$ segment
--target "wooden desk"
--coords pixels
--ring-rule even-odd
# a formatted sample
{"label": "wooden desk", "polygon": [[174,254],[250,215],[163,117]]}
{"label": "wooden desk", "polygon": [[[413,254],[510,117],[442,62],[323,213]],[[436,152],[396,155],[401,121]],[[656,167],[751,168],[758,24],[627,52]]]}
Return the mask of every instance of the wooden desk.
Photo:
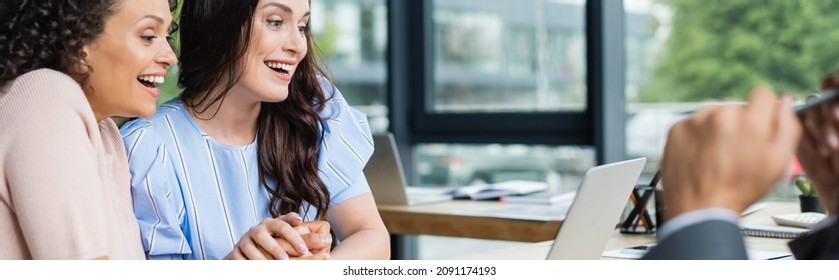
{"label": "wooden desk", "polygon": [[534,242],[553,240],[562,222],[558,221],[533,221],[488,217],[473,216],[458,214],[468,210],[483,210],[510,207],[510,204],[487,201],[454,200],[445,202],[412,206],[378,205],[379,212],[390,234],[405,235],[434,235],[498,240]]}
{"label": "wooden desk", "polygon": [[[517,247],[458,257],[457,259],[468,260],[544,260],[553,242],[552,240]],[[651,234],[621,234],[617,229],[603,251],[616,250],[628,247],[647,244],[655,242],[655,235]],[[787,245],[790,239],[746,237],[746,245],[748,249],[755,250],[781,252],[789,252]],[[798,203],[778,202],[770,202],[767,207],[743,218],[741,222],[747,222],[751,220],[773,215],[778,214],[799,212]]]}
{"label": "wooden desk", "polygon": [[[456,200],[452,201],[412,206],[378,205],[379,212],[389,233],[399,235],[433,235],[497,240],[529,242],[540,242],[554,239],[563,221],[534,221],[489,217],[484,217],[458,214],[470,210],[486,210],[510,207],[510,204],[506,204],[489,201]],[[759,216],[767,216],[784,213],[793,213],[798,212],[797,204],[789,202],[770,202],[768,207],[743,218],[744,222]]]}

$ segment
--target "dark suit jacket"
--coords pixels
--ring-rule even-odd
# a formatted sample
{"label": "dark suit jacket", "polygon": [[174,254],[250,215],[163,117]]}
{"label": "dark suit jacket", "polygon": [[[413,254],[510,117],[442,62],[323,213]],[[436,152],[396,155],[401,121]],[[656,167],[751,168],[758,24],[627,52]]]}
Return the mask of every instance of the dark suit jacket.
{"label": "dark suit jacket", "polygon": [[789,246],[796,259],[807,260],[834,260],[839,259],[839,223],[835,220],[826,225],[820,225],[805,235],[798,238],[789,243]]}
{"label": "dark suit jacket", "polygon": [[714,260],[747,259],[746,249],[739,226],[731,222],[712,220],[691,225],[673,233],[663,240],[659,241],[657,245],[646,254],[642,259],[661,260],[684,260],[697,259]]}
{"label": "dark suit jacket", "polygon": [[[672,234],[663,240],[642,258],[654,260],[719,259],[733,260],[740,259],[748,259],[743,238],[740,231],[740,227],[734,223],[722,221],[707,221],[686,227]],[[825,226],[817,228],[805,235],[796,239],[789,243],[790,248],[796,259],[839,259],[839,222],[834,221]]]}

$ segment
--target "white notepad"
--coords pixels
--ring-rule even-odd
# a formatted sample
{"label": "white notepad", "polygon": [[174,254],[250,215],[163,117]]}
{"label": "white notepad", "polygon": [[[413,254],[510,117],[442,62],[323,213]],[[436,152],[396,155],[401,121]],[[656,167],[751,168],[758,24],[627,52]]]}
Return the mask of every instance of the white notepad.
{"label": "white notepad", "polygon": [[740,225],[742,234],[746,236],[776,238],[793,239],[809,231],[809,229],[799,228],[795,227],[781,226],[778,225],[768,217],[760,217],[762,218],[752,221],[743,223]]}

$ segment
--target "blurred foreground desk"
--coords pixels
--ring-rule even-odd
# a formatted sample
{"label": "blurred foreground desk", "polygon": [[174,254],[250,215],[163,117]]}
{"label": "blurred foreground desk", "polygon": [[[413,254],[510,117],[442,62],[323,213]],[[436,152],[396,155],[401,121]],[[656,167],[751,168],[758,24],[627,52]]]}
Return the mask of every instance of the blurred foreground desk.
{"label": "blurred foreground desk", "polygon": [[489,210],[496,209],[500,210],[511,205],[489,201],[454,200],[450,201],[412,206],[378,205],[379,212],[390,234],[394,235],[430,235],[528,242],[538,242],[554,239],[562,221],[534,221],[471,215],[462,214],[466,211],[475,210]]}
{"label": "blurred foreground desk", "polygon": [[450,201],[410,206],[390,205],[378,205],[379,212],[387,229],[391,235],[391,253],[392,259],[413,259],[417,257],[417,247],[415,235],[431,235],[498,240],[530,242],[553,240],[561,224],[561,220],[547,221],[534,221],[492,217],[491,215],[483,216],[468,215],[463,213],[469,211],[501,210],[511,205],[489,201],[454,200]]}
{"label": "blurred foreground desk", "polygon": [[[499,250],[490,251],[483,253],[468,255],[456,258],[464,260],[543,260],[545,259],[552,244],[553,240]],[[617,229],[609,241],[604,251],[616,250],[628,247],[647,244],[655,242],[655,235],[651,234],[621,234]],[[753,237],[745,237],[747,249],[752,250],[779,252],[790,252],[787,243],[792,239],[765,238]],[[742,218],[740,222],[747,222],[751,220],[778,214],[799,212],[798,203],[776,202],[770,202],[767,207],[754,213]],[[612,259],[604,257],[603,259]]]}

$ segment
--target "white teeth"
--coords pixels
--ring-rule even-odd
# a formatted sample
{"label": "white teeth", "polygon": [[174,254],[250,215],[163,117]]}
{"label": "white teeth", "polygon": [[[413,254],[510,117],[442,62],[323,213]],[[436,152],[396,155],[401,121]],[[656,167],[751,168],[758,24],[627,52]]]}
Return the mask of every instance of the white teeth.
{"label": "white teeth", "polygon": [[287,64],[282,63],[266,62],[266,65],[271,68],[277,69],[281,69],[287,71],[292,71],[294,68],[294,66]]}
{"label": "white teeth", "polygon": [[161,84],[165,82],[165,78],[164,76],[146,75],[142,75],[144,76],[139,76],[138,79],[144,81],[148,82],[153,83]]}

